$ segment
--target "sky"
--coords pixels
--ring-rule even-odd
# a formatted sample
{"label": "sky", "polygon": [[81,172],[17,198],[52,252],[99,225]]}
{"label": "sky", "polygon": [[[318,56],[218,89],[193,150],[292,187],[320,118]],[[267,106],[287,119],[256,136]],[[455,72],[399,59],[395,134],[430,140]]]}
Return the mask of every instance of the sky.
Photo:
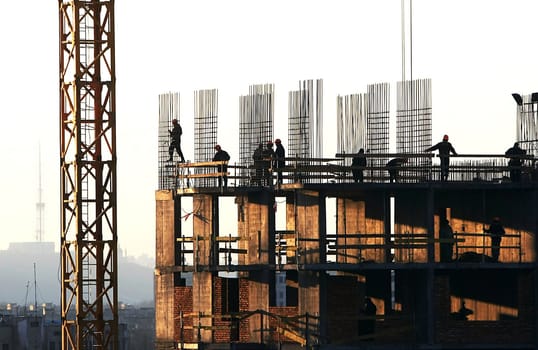
{"label": "sky", "polygon": [[[391,84],[391,97],[396,95],[396,83],[402,78],[401,41],[401,0],[280,0],[266,1],[184,0],[115,0],[116,75],[118,236],[120,248],[127,254],[155,256],[155,191],[157,187],[157,146],[158,94],[172,91],[181,93],[182,147],[187,159],[193,159],[193,103],[195,89],[219,89],[219,143],[231,154],[232,162],[238,160],[238,96],[247,94],[250,84],[275,83],[275,136],[287,140],[287,91],[298,89],[299,80],[322,78],[324,83],[324,156],[331,157],[336,153],[336,96],[365,92],[368,84],[387,82]],[[413,0],[413,78],[431,78],[433,99],[433,138],[435,143],[446,133],[459,154],[502,154],[515,140],[516,106],[511,93],[527,94],[538,91],[537,0]],[[5,2],[0,13],[0,37],[2,44],[0,71],[0,148],[2,163],[0,174],[0,249],[6,249],[10,242],[34,241],[36,236],[40,157],[41,164],[42,200],[45,204],[44,241],[60,242],[60,183],[58,21],[58,1],[27,0]]]}

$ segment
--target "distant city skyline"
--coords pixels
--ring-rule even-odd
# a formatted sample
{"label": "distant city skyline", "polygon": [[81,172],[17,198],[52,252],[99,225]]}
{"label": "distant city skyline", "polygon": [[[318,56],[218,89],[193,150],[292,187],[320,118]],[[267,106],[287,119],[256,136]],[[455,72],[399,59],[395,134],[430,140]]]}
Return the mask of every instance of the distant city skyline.
{"label": "distant city skyline", "polygon": [[[54,246],[54,242],[12,242],[6,250],[0,250],[0,266],[5,267],[0,270],[0,280],[3,287],[0,290],[0,303],[16,303],[20,305],[33,305],[36,300],[39,307],[42,303],[53,303],[59,305],[61,289],[60,282],[60,255]],[[154,264],[149,263],[152,260],[123,255],[121,251],[118,257],[118,278],[121,285],[118,289],[119,301],[123,303],[136,304],[153,301],[153,272]],[[34,284],[34,263],[35,265],[35,280]]]}
{"label": "distant city skyline", "polygon": [[[181,92],[181,120],[184,130],[183,149],[188,159],[193,159],[193,91],[199,89],[219,88],[219,141],[230,154],[233,162],[238,160],[238,97],[248,93],[249,84],[275,83],[275,135],[287,144],[287,93],[297,88],[299,80],[323,78],[324,82],[324,156],[335,156],[336,96],[365,92],[367,84],[389,81],[393,100],[396,94],[396,82],[401,79],[401,0],[358,1],[280,0],[271,2],[202,0],[194,2],[158,0],[149,4],[141,1],[116,2],[117,153],[118,161],[118,235],[120,247],[135,256],[155,254],[154,193],[157,187],[157,140],[158,94],[174,90]],[[530,0],[427,1],[413,0],[413,78],[432,78],[433,91],[433,141],[439,141],[443,134],[449,134],[458,153],[502,153],[515,142],[516,106],[510,93],[528,94],[537,91],[538,71],[535,59],[538,48],[534,45],[535,15],[538,11],[538,2]],[[0,92],[4,125],[0,141],[4,166],[0,181],[2,204],[0,211],[0,250],[15,241],[27,242],[35,240],[36,205],[39,201],[38,150],[41,144],[42,174],[42,202],[44,206],[44,241],[60,242],[58,62],[58,3],[31,0],[24,2],[9,2],[0,14],[0,27],[7,52],[2,56]],[[390,110],[394,121],[395,106]]]}

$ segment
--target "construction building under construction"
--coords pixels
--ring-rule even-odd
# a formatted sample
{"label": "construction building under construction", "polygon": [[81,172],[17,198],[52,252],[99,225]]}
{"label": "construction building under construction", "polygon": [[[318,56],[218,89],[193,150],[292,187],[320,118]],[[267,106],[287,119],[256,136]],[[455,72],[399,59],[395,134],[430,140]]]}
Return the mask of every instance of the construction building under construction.
{"label": "construction building under construction", "polygon": [[[156,193],[156,267],[155,271],[156,349],[288,349],[295,348],[344,349],[479,349],[534,349],[538,347],[538,283],[535,236],[538,229],[538,181],[535,168],[537,95],[516,96],[517,139],[526,152],[522,160],[520,181],[511,181],[507,157],[503,154],[451,156],[448,181],[441,181],[438,155],[423,151],[432,144],[431,82],[427,80],[404,81],[397,84],[396,151],[389,154],[390,84],[370,84],[365,93],[338,97],[337,113],[338,153],[332,158],[323,158],[323,81],[300,81],[298,90],[289,93],[287,157],[285,167],[276,169],[269,159],[260,166],[253,163],[251,155],[260,142],[273,141],[274,85],[251,85],[248,96],[240,96],[239,137],[240,161],[223,170],[220,162],[211,162],[217,138],[218,90],[195,91],[195,138],[193,163],[168,162],[168,133],[172,119],[179,119],[179,94],[160,95],[159,136],[159,187]],[[364,182],[353,181],[351,160],[360,147],[365,150]],[[397,168],[399,180],[390,183],[386,163],[395,156],[408,160]],[[489,229],[493,218],[499,217],[505,231],[499,244]],[[228,176],[228,187],[218,186],[218,177]],[[442,226],[448,222],[452,232],[448,238]],[[226,231],[224,224],[232,223],[237,232]],[[276,183],[277,172],[282,172],[283,183]]]}

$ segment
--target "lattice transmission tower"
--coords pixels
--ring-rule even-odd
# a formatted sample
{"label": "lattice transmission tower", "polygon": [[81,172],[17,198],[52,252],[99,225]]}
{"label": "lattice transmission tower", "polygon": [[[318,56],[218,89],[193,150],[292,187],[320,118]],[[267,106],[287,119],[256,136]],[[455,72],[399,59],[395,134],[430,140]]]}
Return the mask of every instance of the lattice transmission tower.
{"label": "lattice transmission tower", "polygon": [[114,1],[59,0],[59,19],[60,129],[61,195],[62,209],[61,219],[62,349],[118,349],[117,274],[116,150],[114,11]]}

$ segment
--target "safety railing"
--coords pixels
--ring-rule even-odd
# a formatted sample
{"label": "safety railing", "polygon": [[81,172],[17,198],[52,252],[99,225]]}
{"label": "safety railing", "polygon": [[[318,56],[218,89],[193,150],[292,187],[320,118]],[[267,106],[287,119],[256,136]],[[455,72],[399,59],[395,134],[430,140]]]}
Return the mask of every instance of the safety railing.
{"label": "safety railing", "polygon": [[[455,232],[454,235],[456,241],[454,245],[455,251],[455,260],[462,262],[517,262],[521,263],[523,261],[522,234],[519,232],[512,234],[505,234],[500,237],[498,244],[494,243],[492,239],[493,235],[489,233],[477,233]],[[498,251],[498,259],[494,258],[495,254],[493,254],[494,249]],[[503,242],[509,241],[503,244]]]}
{"label": "safety railing", "polygon": [[[324,250],[326,257],[326,262],[344,264],[377,263],[424,263],[428,261],[428,249],[443,250],[448,244],[453,255],[444,261],[437,257],[437,262],[494,262],[492,249],[499,249],[499,262],[515,262],[520,263],[524,261],[524,250],[522,246],[522,233],[504,234],[501,242],[498,246],[492,243],[490,233],[469,233],[455,232],[452,238],[432,238],[426,233],[405,233],[388,235],[381,233],[371,233],[327,234],[323,240],[316,238],[300,238],[294,230],[276,230],[274,236],[274,250],[268,252],[277,269],[289,264],[304,264],[311,261],[320,262],[319,257],[321,249],[306,248],[305,242],[325,242]],[[236,271],[238,266],[245,265],[245,258],[249,253],[248,245],[239,245],[240,241],[249,239],[230,235],[226,236],[208,237],[194,236],[184,236],[177,238],[180,266],[207,269],[210,265],[221,271]],[[209,259],[199,254],[210,254]],[[259,243],[256,249],[261,249]],[[218,259],[212,259],[216,254]]]}
{"label": "safety railing", "polygon": [[223,314],[211,314],[200,312],[186,312],[180,311],[179,318],[179,336],[178,349],[189,349],[195,344],[201,342],[203,331],[227,333],[230,342],[239,341],[241,334],[240,327],[252,319],[258,324],[253,328],[244,326],[243,332],[248,331],[252,338],[257,338],[260,344],[270,344],[295,343],[307,349],[312,349],[312,346],[319,344],[319,317],[308,313],[291,316],[286,316],[259,309],[251,311],[240,311]]}
{"label": "safety railing", "polygon": [[[286,184],[347,183],[361,182],[366,183],[422,183],[442,180],[441,175],[440,157],[426,153],[412,154],[404,153],[393,154],[364,154],[367,166],[356,166],[346,165],[352,157],[357,156],[352,154],[336,154],[336,158],[306,158],[292,157],[284,158],[285,166],[278,166],[275,160],[265,160],[245,166],[220,161],[216,162],[177,163],[175,173],[171,176],[175,178],[175,188],[204,187],[216,187],[222,189],[240,187],[279,187]],[[509,157],[502,155],[489,155],[468,154],[451,156],[446,182],[520,182],[525,183],[538,181],[538,164],[534,156],[521,156],[522,166],[508,166]],[[397,159],[406,159],[393,165],[388,163],[382,166],[378,166],[380,159]],[[362,172],[361,181],[354,176],[354,172]]]}

